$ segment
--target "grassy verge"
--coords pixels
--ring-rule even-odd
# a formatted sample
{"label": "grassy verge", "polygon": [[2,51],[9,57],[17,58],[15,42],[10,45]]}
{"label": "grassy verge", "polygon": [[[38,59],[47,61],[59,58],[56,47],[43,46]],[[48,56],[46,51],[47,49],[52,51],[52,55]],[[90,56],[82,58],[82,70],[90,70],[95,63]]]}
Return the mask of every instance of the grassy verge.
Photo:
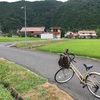
{"label": "grassy verge", "polygon": [[[10,93],[10,91],[12,90],[7,89],[7,85],[8,87],[9,85],[10,89],[12,88],[23,98],[25,99],[23,100],[62,100],[63,97],[63,100],[72,100],[72,98],[66,93],[57,88],[56,86],[47,82],[47,80],[32,72],[31,71],[24,68],[12,62],[10,62],[6,60],[1,58],[0,61],[0,70],[1,68],[0,73],[0,100],[15,100]],[[18,100],[20,99],[15,99]],[[22,100],[21,98],[20,100]]]}
{"label": "grassy verge", "polygon": [[0,100],[14,100],[9,91],[5,88],[4,87],[1,83],[0,86]]}
{"label": "grassy verge", "polygon": [[46,46],[52,44],[54,44],[65,41],[67,40],[39,40],[37,41],[28,42],[27,41],[26,46],[24,42],[17,43],[15,46],[19,48],[23,48],[30,49],[32,50],[38,48],[36,47],[41,47]]}

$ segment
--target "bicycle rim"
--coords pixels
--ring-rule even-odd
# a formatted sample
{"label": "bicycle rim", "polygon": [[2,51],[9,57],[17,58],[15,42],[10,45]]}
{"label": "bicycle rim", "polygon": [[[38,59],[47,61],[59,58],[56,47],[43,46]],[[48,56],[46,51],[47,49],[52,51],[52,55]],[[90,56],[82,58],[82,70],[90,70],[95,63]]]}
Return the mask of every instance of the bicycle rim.
{"label": "bicycle rim", "polygon": [[54,77],[55,81],[59,83],[63,83],[67,82],[73,77],[74,73],[72,69],[70,68],[61,68],[61,69],[57,71]]}
{"label": "bicycle rim", "polygon": [[100,74],[98,73],[90,73],[87,78],[87,85],[88,83],[87,87],[91,94],[92,93],[95,97],[100,98]]}

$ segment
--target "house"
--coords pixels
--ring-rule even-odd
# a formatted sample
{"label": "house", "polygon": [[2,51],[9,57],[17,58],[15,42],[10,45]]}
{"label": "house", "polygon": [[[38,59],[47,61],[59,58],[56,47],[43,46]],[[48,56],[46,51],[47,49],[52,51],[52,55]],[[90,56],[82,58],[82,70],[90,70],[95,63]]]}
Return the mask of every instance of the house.
{"label": "house", "polygon": [[92,38],[97,36],[95,31],[91,30],[80,30],[82,31],[78,31],[79,38]]}
{"label": "house", "polygon": [[78,33],[74,33],[70,31],[68,31],[68,33],[67,31],[65,35],[64,33],[64,37],[69,37],[72,38],[70,37],[74,38],[78,37]]}
{"label": "house", "polygon": [[67,31],[64,35],[64,37],[73,37],[73,32],[69,31]]}
{"label": "house", "polygon": [[55,26],[56,27],[51,27],[50,29],[50,33],[54,35],[56,39],[57,38],[60,38],[61,36],[61,27]]}
{"label": "house", "polygon": [[45,27],[25,27],[27,28],[23,27],[22,28],[20,31],[21,32],[26,32],[24,31],[29,32],[33,35],[37,37],[40,37],[41,34],[45,32]]}

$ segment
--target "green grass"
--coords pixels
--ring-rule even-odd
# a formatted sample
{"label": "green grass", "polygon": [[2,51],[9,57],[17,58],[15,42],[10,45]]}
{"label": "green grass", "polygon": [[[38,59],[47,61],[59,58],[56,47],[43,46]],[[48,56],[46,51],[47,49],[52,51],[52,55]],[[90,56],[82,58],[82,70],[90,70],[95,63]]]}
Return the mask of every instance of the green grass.
{"label": "green grass", "polygon": [[2,97],[4,99],[0,99],[0,100],[14,100],[12,99],[5,99],[7,98],[11,98],[10,92],[8,92],[6,88],[5,89],[1,83],[8,84],[10,84],[10,87],[12,87],[20,93],[26,93],[28,91],[32,89],[36,89],[35,90],[40,92],[38,89],[38,85],[40,85],[46,82],[47,82],[47,80],[32,72],[31,71],[24,68],[12,62],[6,61],[8,60],[0,59],[0,70],[1,68],[0,73],[0,98]]}
{"label": "green grass", "polygon": [[17,90],[21,92],[22,91],[24,91],[30,89],[31,87],[36,88],[38,84],[42,84],[42,83],[46,82],[46,80],[36,74],[31,72],[32,71],[26,70],[26,69],[21,67],[21,66],[14,64],[16,63],[9,62],[5,60],[4,59],[4,63],[3,60],[1,64],[0,62],[0,70],[1,68],[0,73],[0,79],[5,82],[11,84],[12,87],[13,85],[16,89]]}
{"label": "green grass", "polygon": [[99,58],[100,60],[100,39],[75,39],[77,40],[72,40],[66,41],[59,43],[47,45],[42,47],[38,47],[37,50],[47,51],[51,52],[62,53],[64,52],[66,48],[68,48],[70,53],[74,53],[75,55],[89,57],[95,58]]}
{"label": "green grass", "polygon": [[10,92],[5,88],[4,87],[1,83],[0,85],[0,100],[14,100],[10,94]]}
{"label": "green grass", "polygon": [[[25,37],[0,37],[0,42],[4,42],[17,41],[25,41]],[[26,41],[33,40],[43,40],[39,38],[35,38],[31,37],[32,38],[27,37],[26,40]]]}

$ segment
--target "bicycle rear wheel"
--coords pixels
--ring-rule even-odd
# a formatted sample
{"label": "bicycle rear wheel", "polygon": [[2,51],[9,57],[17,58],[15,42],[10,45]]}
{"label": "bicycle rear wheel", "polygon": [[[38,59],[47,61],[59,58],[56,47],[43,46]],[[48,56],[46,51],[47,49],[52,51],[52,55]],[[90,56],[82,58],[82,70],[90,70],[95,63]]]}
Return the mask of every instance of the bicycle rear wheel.
{"label": "bicycle rear wheel", "polygon": [[100,98],[100,73],[92,72],[94,73],[90,73],[87,77],[86,81],[87,83],[87,87],[91,94],[92,93],[95,97]]}
{"label": "bicycle rear wheel", "polygon": [[74,73],[72,69],[70,68],[63,68],[59,69],[56,73],[54,77],[55,81],[59,83],[64,83],[69,81],[74,75]]}

